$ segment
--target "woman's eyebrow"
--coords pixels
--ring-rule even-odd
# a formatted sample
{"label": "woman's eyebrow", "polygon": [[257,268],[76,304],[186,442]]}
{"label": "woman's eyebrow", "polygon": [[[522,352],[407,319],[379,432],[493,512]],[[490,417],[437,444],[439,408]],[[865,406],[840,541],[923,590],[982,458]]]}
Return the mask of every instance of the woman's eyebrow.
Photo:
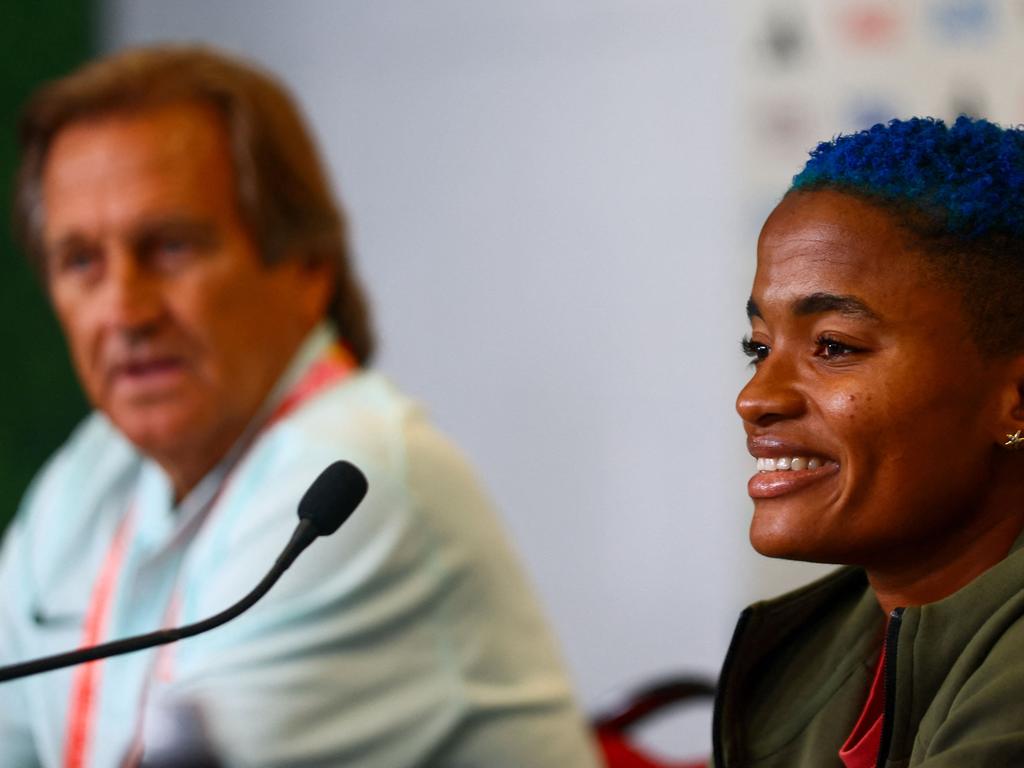
{"label": "woman's eyebrow", "polygon": [[[822,292],[818,292],[800,298],[794,301],[792,306],[794,315],[803,316],[832,312],[836,312],[843,315],[877,321],[881,319],[879,315],[869,307],[866,303],[854,296],[848,295],[839,295]],[[751,297],[746,304],[747,319],[762,318],[762,313],[755,300]]]}
{"label": "woman's eyebrow", "polygon": [[882,318],[863,301],[854,296],[848,295],[839,295],[821,292],[802,297],[793,302],[793,313],[798,316],[802,316],[835,312],[842,315],[877,321]]}

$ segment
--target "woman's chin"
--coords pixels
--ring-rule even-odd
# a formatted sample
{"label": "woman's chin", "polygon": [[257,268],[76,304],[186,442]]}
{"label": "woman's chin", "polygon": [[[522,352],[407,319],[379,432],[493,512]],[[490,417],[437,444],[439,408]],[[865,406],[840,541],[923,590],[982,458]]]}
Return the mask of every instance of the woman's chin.
{"label": "woman's chin", "polygon": [[755,515],[749,534],[750,542],[755,551],[766,557],[790,560],[831,564],[844,562],[845,558],[839,548],[827,546],[827,543],[807,536],[806,531],[799,526],[795,529],[777,524],[763,525]]}

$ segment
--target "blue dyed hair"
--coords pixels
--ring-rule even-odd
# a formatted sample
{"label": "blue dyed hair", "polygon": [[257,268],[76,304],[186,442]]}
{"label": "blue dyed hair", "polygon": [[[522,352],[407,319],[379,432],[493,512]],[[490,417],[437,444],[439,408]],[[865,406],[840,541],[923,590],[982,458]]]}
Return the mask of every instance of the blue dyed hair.
{"label": "blue dyed hair", "polygon": [[817,145],[803,170],[793,178],[793,189],[845,188],[883,201],[906,204],[928,218],[939,217],[947,234],[973,239],[997,232],[1024,239],[1024,129],[1004,129],[990,122],[960,116],[951,127],[934,118],[899,119]]}
{"label": "blue dyed hair", "polygon": [[857,197],[886,211],[911,237],[911,243],[961,285],[974,338],[985,352],[1024,351],[1024,286],[1024,128],[1003,128],[986,120],[960,116],[951,127],[934,117],[897,120],[818,144],[801,172],[794,177],[791,191],[806,192],[829,189]]}

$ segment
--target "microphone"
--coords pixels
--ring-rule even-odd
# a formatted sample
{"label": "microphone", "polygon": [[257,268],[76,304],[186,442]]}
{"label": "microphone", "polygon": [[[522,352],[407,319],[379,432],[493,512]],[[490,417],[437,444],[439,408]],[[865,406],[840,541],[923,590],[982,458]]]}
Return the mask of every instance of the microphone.
{"label": "microphone", "polygon": [[199,634],[220,626],[241,614],[262,598],[304,549],[318,537],[332,534],[351,516],[367,492],[367,479],[357,467],[347,461],[336,461],[323,470],[298,503],[299,523],[292,537],[268,573],[249,594],[225,610],[207,619],[182,627],[165,629],[0,668],[0,683],[85,662],[136,651],[172,642]]}

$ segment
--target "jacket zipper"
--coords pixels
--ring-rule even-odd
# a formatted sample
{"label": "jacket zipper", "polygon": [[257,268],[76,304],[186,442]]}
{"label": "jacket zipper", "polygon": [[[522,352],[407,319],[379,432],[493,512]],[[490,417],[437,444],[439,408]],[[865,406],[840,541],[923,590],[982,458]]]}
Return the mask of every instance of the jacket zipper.
{"label": "jacket zipper", "polygon": [[728,678],[735,663],[735,659],[740,641],[753,611],[748,607],[741,612],[729,647],[726,654],[717,687],[713,711],[713,759],[715,768],[726,768],[722,738],[722,732],[724,728],[722,717],[723,701],[726,689],[724,683]]}
{"label": "jacket zipper", "polygon": [[888,758],[892,740],[897,666],[896,660],[898,637],[904,608],[897,607],[891,612],[884,642],[883,697],[884,702],[882,730],[876,764],[876,768],[883,768]]}

